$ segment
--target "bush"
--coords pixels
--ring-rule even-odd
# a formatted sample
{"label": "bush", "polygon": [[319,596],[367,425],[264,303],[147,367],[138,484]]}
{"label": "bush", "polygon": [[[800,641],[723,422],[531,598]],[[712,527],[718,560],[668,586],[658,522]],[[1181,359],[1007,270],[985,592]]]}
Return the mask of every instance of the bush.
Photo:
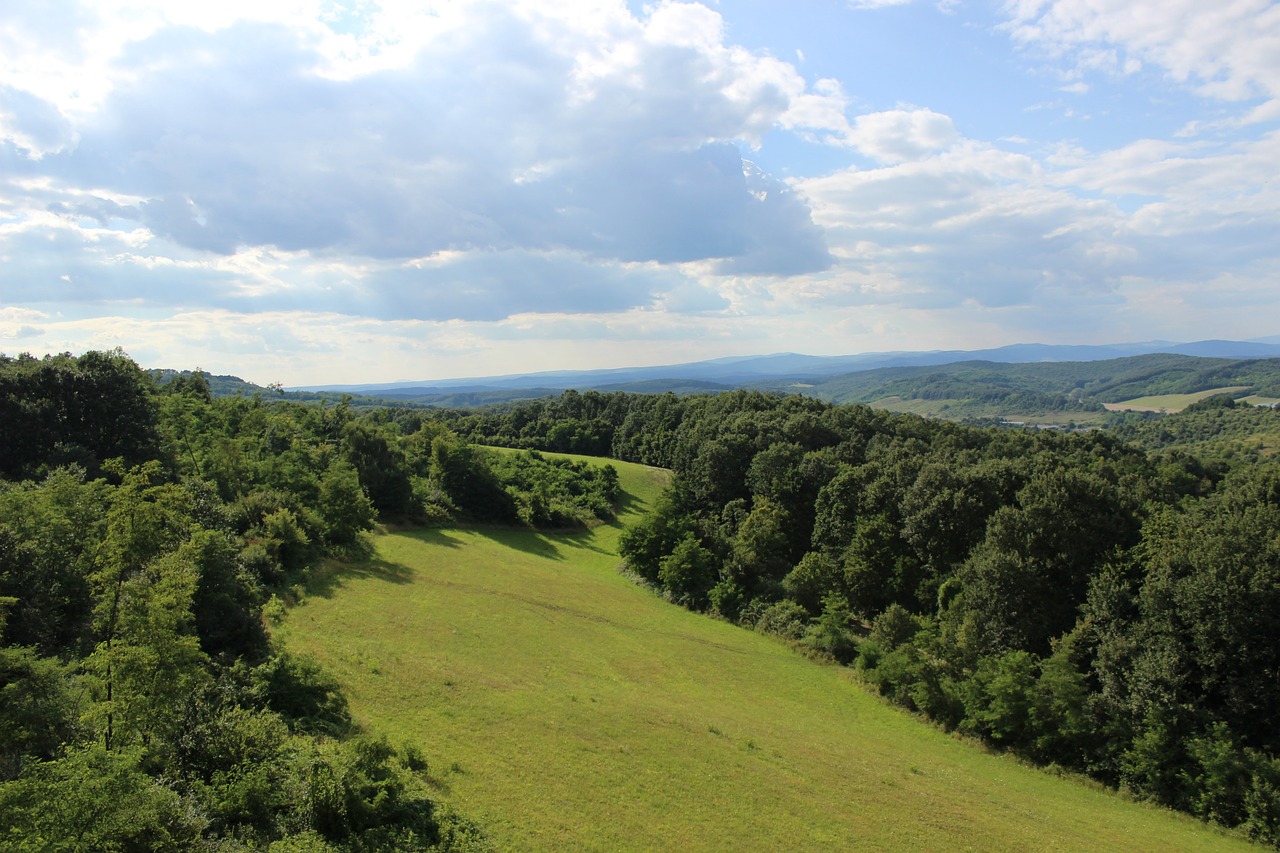
{"label": "bush", "polygon": [[775,636],[792,641],[799,641],[803,637],[810,618],[807,610],[795,602],[788,600],[782,600],[769,605],[763,609],[753,626],[758,632]]}

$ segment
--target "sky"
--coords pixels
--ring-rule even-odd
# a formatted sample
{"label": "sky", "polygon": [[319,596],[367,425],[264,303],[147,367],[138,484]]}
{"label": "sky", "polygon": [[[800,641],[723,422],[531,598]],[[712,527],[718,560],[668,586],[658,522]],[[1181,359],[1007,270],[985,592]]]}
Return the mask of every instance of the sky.
{"label": "sky", "polygon": [[708,0],[704,3],[567,0],[221,0],[217,3],[0,2],[0,353],[56,353],[120,347],[145,367],[198,368],[286,386],[432,379],[661,364],[781,352],[829,355],[906,350],[975,349],[1016,343],[1097,344],[1155,340],[1256,339],[1280,335],[1280,6],[1266,0]]}

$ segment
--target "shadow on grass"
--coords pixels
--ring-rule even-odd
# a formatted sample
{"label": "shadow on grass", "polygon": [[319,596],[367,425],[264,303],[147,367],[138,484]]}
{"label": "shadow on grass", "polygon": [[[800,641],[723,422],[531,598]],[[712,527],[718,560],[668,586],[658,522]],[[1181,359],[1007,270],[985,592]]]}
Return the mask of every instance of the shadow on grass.
{"label": "shadow on grass", "polygon": [[452,533],[463,531],[484,537],[496,545],[543,559],[562,561],[570,559],[561,546],[607,555],[615,555],[614,551],[597,543],[597,532],[601,527],[621,531],[628,526],[623,519],[636,519],[648,510],[649,502],[630,493],[623,492],[619,497],[615,518],[602,521],[591,527],[576,527],[553,529],[545,529],[489,524],[462,524],[452,528],[445,527],[419,528],[399,527],[393,532],[424,543],[452,548],[462,547],[464,543]]}
{"label": "shadow on grass", "polygon": [[464,544],[455,536],[450,536],[450,530],[446,528],[431,527],[429,528],[399,528],[395,531],[397,535],[402,535],[427,544],[452,548],[462,548]]}
{"label": "shadow on grass", "polygon": [[622,492],[618,499],[616,515],[618,519],[631,516],[639,517],[644,515],[650,506],[648,501],[628,492]]}
{"label": "shadow on grass", "polygon": [[354,562],[330,560],[313,570],[307,580],[302,586],[306,595],[329,598],[350,580],[372,578],[378,579],[395,584],[406,584],[411,582],[414,573],[410,567],[374,557]]}
{"label": "shadow on grass", "polygon": [[[566,559],[560,552],[555,542],[565,540],[562,536],[528,528],[493,525],[478,525],[462,524],[455,528],[398,529],[396,533],[426,544],[451,548],[461,548],[466,544],[455,535],[460,532],[479,535],[502,547],[520,551],[542,558],[560,560]],[[575,535],[589,536],[589,531],[574,531]]]}

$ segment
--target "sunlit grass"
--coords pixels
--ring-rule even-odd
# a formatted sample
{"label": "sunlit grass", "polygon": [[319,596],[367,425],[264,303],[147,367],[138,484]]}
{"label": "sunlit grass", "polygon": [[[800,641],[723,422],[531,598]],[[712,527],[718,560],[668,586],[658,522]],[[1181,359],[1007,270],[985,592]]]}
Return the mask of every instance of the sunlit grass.
{"label": "sunlit grass", "polygon": [[[513,530],[430,530],[379,535],[376,560],[338,575],[327,589],[291,610],[277,632],[291,649],[314,653],[347,688],[355,715],[370,729],[424,748],[441,797],[484,822],[504,850],[818,850],[1143,851],[1251,849],[1185,818],[1033,769],[955,739],[885,704],[851,679],[849,671],[809,661],[777,642],[665,603],[617,573],[618,523],[563,536]],[[652,503],[666,480],[661,471],[617,463],[627,495],[623,523]]]}
{"label": "sunlit grass", "polygon": [[1229,386],[1188,394],[1178,394],[1147,396],[1117,403],[1104,404],[1109,411],[1162,411],[1172,413],[1179,412],[1194,403],[1215,395],[1230,395],[1246,389],[1249,386]]}

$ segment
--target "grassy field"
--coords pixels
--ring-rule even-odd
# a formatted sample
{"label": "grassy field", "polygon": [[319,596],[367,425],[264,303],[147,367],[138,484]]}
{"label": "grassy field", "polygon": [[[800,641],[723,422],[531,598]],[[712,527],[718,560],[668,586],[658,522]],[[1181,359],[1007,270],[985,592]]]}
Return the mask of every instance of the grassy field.
{"label": "grassy field", "polygon": [[899,396],[891,396],[878,399],[870,403],[872,407],[898,413],[908,413],[928,417],[935,417],[944,415],[948,410],[955,406],[961,405],[965,401],[952,399],[946,400],[904,399]]}
{"label": "grassy field", "polygon": [[[274,629],[290,649],[315,655],[346,687],[355,716],[371,731],[423,747],[440,797],[484,822],[502,850],[1171,851],[1257,849],[1185,818],[1030,768],[945,734],[881,702],[838,667],[818,664],[767,638],[669,605],[616,572],[619,523],[563,536],[508,530],[428,530],[377,535],[377,559],[338,570]],[[665,483],[664,472],[617,463],[627,495],[622,522],[644,509]]]}
{"label": "grassy field", "polygon": [[1153,411],[1178,412],[1194,403],[1211,396],[1223,394],[1230,395],[1243,390],[1249,386],[1234,386],[1207,390],[1190,394],[1177,394],[1143,397],[1117,403],[1104,404],[1109,411]]}

